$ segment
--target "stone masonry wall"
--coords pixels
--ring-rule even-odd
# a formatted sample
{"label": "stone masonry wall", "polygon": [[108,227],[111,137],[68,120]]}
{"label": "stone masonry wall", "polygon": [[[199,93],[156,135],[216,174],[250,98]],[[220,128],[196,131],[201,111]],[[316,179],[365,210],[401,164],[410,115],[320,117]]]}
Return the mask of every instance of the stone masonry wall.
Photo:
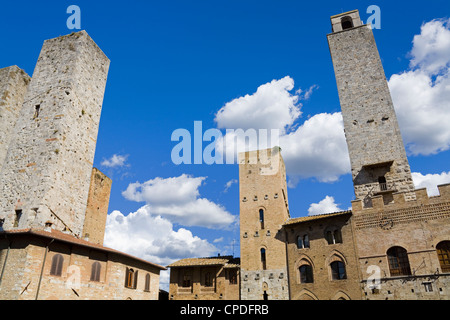
{"label": "stone masonry wall", "polygon": [[86,214],[83,231],[83,237],[87,238],[92,242],[102,245],[104,240],[105,228],[107,217],[110,197],[110,193],[112,185],[112,180],[110,179],[97,169],[95,167],[92,172]]}
{"label": "stone masonry wall", "polygon": [[[351,221],[352,216],[350,212],[349,213],[336,216],[326,217],[322,217],[308,221],[286,225],[285,228],[287,233],[289,282],[291,299],[296,300],[314,299],[321,300],[336,300],[340,298],[347,300],[361,300],[359,267],[356,254],[355,241]],[[331,273],[330,263],[335,259],[344,261],[347,278],[339,280],[332,280]],[[299,267],[304,264],[312,265],[313,271],[313,283],[301,283]],[[337,243],[329,244],[325,237],[326,230],[340,230],[342,235],[342,243]],[[309,248],[298,247],[297,242],[298,236],[302,237],[308,234],[309,242]]]}
{"label": "stone masonry wall", "polygon": [[[450,274],[441,269],[436,250],[436,245],[442,241],[450,241],[450,185],[439,186],[440,196],[428,197],[426,189],[416,189],[416,201],[406,201],[404,194],[399,193],[395,194],[393,203],[385,205],[381,197],[373,197],[373,208],[364,208],[361,201],[352,201],[353,220],[362,282],[361,286],[365,299],[450,299]],[[403,247],[407,252],[411,271],[411,276],[399,276],[391,275],[386,251],[395,246]],[[381,281],[379,290],[371,290],[367,285],[368,278],[375,273],[369,270],[370,265],[379,268]],[[430,285],[433,291],[428,291],[425,285]]]}
{"label": "stone masonry wall", "polygon": [[[352,17],[356,27],[327,35],[334,68],[344,122],[345,131],[351,163],[356,199],[362,199],[373,191],[378,191],[378,177],[370,166],[376,164],[384,164],[385,168],[388,187],[399,192],[412,192],[414,188],[410,170],[387,82],[372,30],[366,25],[361,25],[359,18]],[[347,15],[343,14],[332,19],[337,20]],[[392,161],[393,165],[386,163]],[[411,199],[415,196],[411,193]]]}
{"label": "stone masonry wall", "polygon": [[30,79],[30,77],[22,70],[16,66],[12,66],[6,68],[0,69],[0,173],[2,170],[2,166],[6,156],[15,124],[19,116]]}
{"label": "stone masonry wall", "polygon": [[[262,299],[264,290],[269,295],[269,299],[288,299],[288,291],[286,261],[286,253],[284,235],[282,231],[282,226],[289,217],[285,168],[279,148],[249,152],[240,154],[239,161],[240,196],[240,236],[241,258],[241,299]],[[265,249],[266,263],[266,270],[263,270],[261,259],[261,249]],[[261,226],[259,210],[264,210],[264,224]]]}
{"label": "stone masonry wall", "polygon": [[38,60],[23,106],[21,113],[14,130],[15,134],[11,142],[3,169],[0,175],[0,189],[4,196],[0,200],[0,218],[6,218],[4,229],[13,228],[17,210],[22,210],[18,228],[43,227],[47,221],[51,221],[56,229],[68,231],[81,237],[84,221],[103,98],[109,66],[109,60],[85,32],[81,32],[45,41]]}
{"label": "stone masonry wall", "polygon": [[[32,300],[36,299],[43,300],[158,300],[159,292],[159,269],[144,264],[113,253],[106,253],[78,246],[72,246],[56,242],[51,244],[45,256],[46,245],[50,243],[50,239],[23,238],[14,240],[6,262],[3,278],[0,284],[0,300]],[[136,289],[125,288],[125,271],[128,266],[138,271],[138,280]],[[61,254],[64,259],[61,277],[50,274],[52,259],[55,254]],[[100,281],[90,281],[91,269],[93,261],[101,262]],[[0,266],[3,268],[9,241],[3,238],[0,242]],[[150,276],[150,291],[145,291],[145,276],[148,272]],[[42,265],[45,260],[44,269]]]}

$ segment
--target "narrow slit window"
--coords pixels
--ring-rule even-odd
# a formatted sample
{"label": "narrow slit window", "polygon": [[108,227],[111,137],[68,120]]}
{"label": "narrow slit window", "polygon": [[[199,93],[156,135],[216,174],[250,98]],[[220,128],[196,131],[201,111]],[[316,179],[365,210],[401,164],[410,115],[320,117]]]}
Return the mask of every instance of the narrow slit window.
{"label": "narrow slit window", "polygon": [[33,119],[37,119],[39,117],[40,109],[40,105],[36,105],[35,107],[35,111]]}
{"label": "narrow slit window", "polygon": [[266,251],[263,247],[260,251],[261,258],[262,268],[264,270],[266,270]]}
{"label": "narrow slit window", "polygon": [[264,211],[265,210],[261,209],[259,211],[259,218],[261,229],[264,229]]}
{"label": "narrow slit window", "polygon": [[15,218],[13,227],[16,228],[20,225],[19,224],[22,214],[22,210],[16,210],[15,213]]}

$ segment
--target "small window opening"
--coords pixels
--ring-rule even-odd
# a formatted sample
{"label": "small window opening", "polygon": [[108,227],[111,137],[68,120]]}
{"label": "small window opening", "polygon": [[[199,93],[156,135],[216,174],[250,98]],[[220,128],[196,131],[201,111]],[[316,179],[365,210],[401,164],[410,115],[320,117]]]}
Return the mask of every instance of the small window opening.
{"label": "small window opening", "polygon": [[261,258],[262,268],[264,270],[266,270],[266,251],[263,247],[260,251]]}
{"label": "small window opening", "polygon": [[353,28],[353,22],[351,17],[347,16],[345,18],[344,16],[341,20],[342,29],[344,30],[348,29]]}
{"label": "small window opening", "polygon": [[36,105],[35,107],[35,111],[33,119],[35,119],[39,117],[40,109],[40,105]]}
{"label": "small window opening", "polygon": [[387,189],[387,182],[385,177],[384,176],[380,176],[378,179],[378,181],[380,186],[380,190],[382,191],[386,191]]}
{"label": "small window opening", "polygon": [[432,284],[428,282],[429,283],[423,283],[425,290],[425,292],[433,292],[433,288]]}
{"label": "small window opening", "polygon": [[22,210],[16,210],[15,213],[15,218],[13,227],[16,228],[20,225],[19,224],[22,214]]}
{"label": "small window opening", "polygon": [[261,228],[262,229],[264,229],[264,211],[265,210],[261,209],[259,211],[259,217]]}

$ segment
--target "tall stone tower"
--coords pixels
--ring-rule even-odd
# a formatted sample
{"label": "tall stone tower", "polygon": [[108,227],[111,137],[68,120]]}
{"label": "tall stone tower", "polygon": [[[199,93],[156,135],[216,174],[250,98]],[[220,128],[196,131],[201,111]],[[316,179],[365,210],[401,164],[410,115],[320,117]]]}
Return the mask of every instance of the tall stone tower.
{"label": "tall stone tower", "polygon": [[5,230],[16,228],[44,227],[50,225],[59,230],[64,230],[76,236],[82,236],[96,144],[103,98],[110,61],[84,30],[65,36],[45,41],[38,60],[22,106],[0,174],[0,219],[4,219],[3,226]]}
{"label": "tall stone tower", "polygon": [[16,66],[9,67],[0,69],[0,150],[0,172],[6,156],[10,142],[14,132],[14,128],[21,111],[28,85],[30,81],[30,78],[23,70]]}
{"label": "tall stone tower", "polygon": [[241,264],[241,300],[285,300],[289,299],[289,292],[288,288],[285,237],[280,228],[289,218],[285,168],[279,146],[272,149],[239,153],[240,206],[240,232]]}
{"label": "tall stone tower", "polygon": [[346,137],[350,156],[352,173],[356,200],[365,200],[365,206],[371,206],[370,196],[382,195],[385,203],[390,203],[393,199],[393,192],[404,192],[410,200],[414,198],[414,186],[404,146],[398,124],[386,78],[371,28],[361,22],[358,11],[354,10],[331,17],[332,33],[328,35],[328,41],[334,67],[344,123]]}

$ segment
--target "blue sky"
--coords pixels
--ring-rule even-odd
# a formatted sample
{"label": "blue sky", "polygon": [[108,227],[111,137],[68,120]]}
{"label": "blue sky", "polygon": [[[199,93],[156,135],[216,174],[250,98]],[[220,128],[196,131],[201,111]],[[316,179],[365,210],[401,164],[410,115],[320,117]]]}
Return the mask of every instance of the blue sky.
{"label": "blue sky", "polygon": [[[287,134],[299,132],[299,139],[286,139],[282,155],[286,157],[289,185],[288,195],[291,217],[307,216],[313,203],[320,214],[333,209],[346,210],[354,196],[351,178],[348,172],[339,121],[340,106],[326,35],[331,32],[330,16],[357,8],[364,23],[372,14],[365,11],[371,4],[381,8],[381,29],[373,31],[393,96],[416,184],[421,187],[450,181],[450,144],[449,25],[450,3],[446,1],[214,1],[137,1],[117,2],[77,1],[3,2],[0,11],[0,28],[2,43],[0,54],[1,67],[17,65],[32,75],[43,41],[75,31],[67,29],[68,5],[77,5],[81,10],[81,25],[111,60],[111,65],[104,100],[94,165],[113,179],[105,244],[164,265],[184,257],[239,253],[239,231],[237,222],[239,210],[238,165],[174,165],[170,153],[177,143],[170,140],[175,129],[184,128],[193,133],[194,121],[201,121],[204,131],[224,123],[252,125],[252,112],[266,108],[270,115],[275,99],[287,113],[279,121]],[[331,141],[336,149],[323,150],[315,154],[293,154],[294,146],[300,140],[318,150]],[[240,115],[224,119],[217,116],[219,109],[233,110],[238,104],[248,108],[248,117]],[[332,168],[330,160],[339,164]],[[301,168],[310,168],[309,175]]]}

